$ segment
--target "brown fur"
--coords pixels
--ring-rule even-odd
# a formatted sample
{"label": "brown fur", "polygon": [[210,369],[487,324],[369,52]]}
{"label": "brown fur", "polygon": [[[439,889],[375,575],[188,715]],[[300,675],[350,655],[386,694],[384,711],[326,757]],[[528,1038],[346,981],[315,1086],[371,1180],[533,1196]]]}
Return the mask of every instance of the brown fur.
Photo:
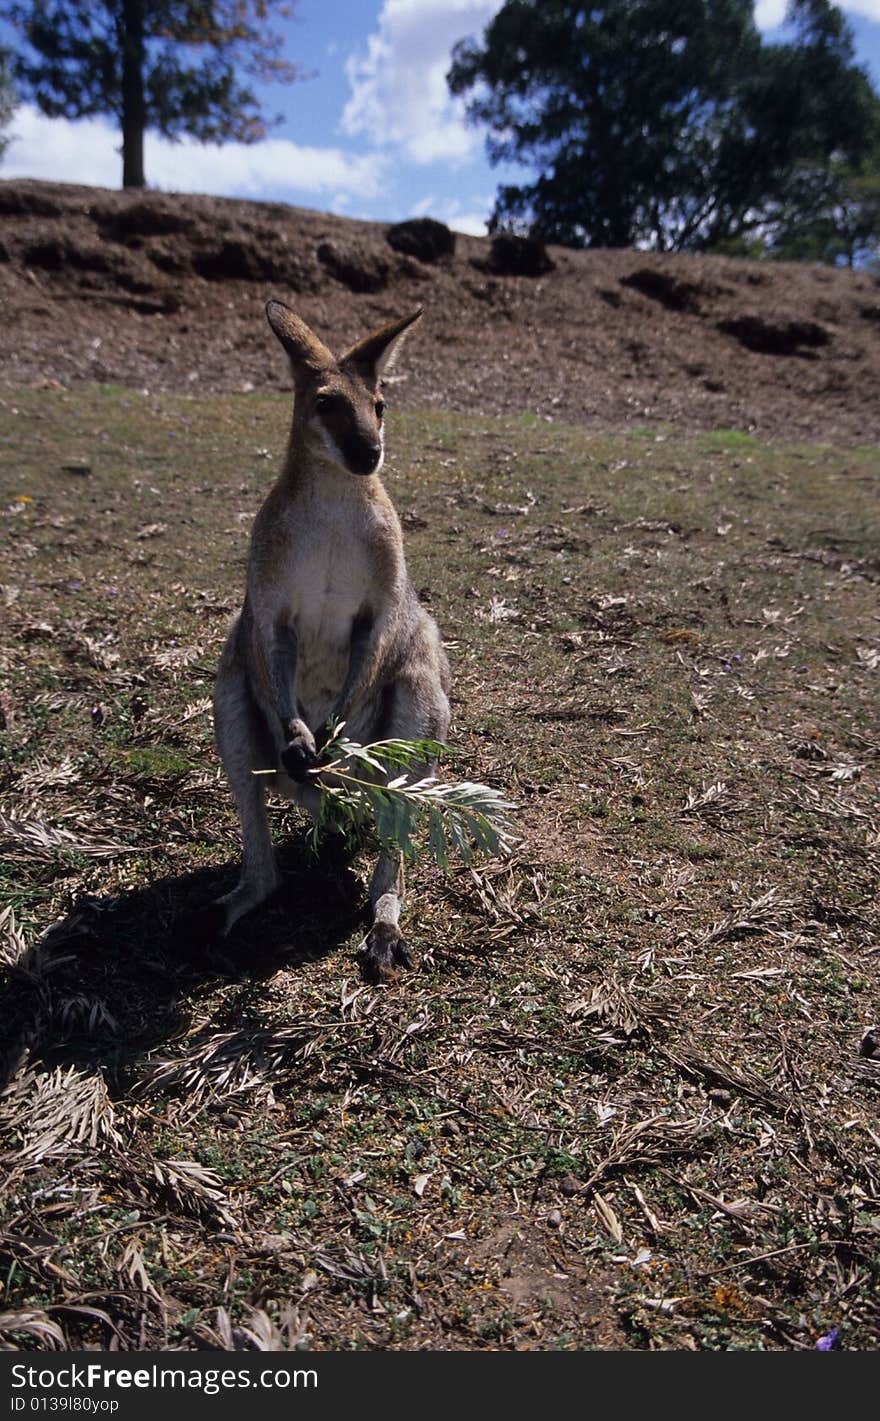
{"label": "brown fur", "polygon": [[[232,627],[221,660],[214,697],[216,739],[240,816],[245,855],[239,886],[210,909],[210,923],[222,934],[275,889],[277,876],[265,807],[265,779],[252,774],[255,769],[275,768],[272,788],[315,811],[319,793],[308,778],[327,719],[345,719],[347,735],[362,743],[389,736],[444,739],[448,723],[448,667],[435,623],[418,601],[407,574],[399,519],[377,475],[383,458],[381,380],[405,334],[422,312],[371,333],[337,360],[297,315],[277,301],[266,306],[269,322],[290,357],[295,387],[293,422],[283,472],[257,515],[252,535],[245,602]],[[403,883],[401,860],[382,854],[369,891],[375,920],[363,948],[362,967],[373,978],[393,977],[411,958],[398,926]]]}

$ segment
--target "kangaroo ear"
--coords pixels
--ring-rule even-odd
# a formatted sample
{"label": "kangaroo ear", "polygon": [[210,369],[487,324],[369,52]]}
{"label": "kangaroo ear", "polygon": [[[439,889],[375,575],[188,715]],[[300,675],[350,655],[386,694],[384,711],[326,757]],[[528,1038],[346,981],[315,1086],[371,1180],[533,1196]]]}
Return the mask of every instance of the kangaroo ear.
{"label": "kangaroo ear", "polygon": [[271,299],[266,306],[266,313],[270,326],[289,356],[295,374],[311,375],[335,366],[336,362],[330,351],[295,312],[279,301]]}
{"label": "kangaroo ear", "polygon": [[420,308],[415,312],[401,320],[387,325],[363,338],[340,358],[339,365],[352,364],[369,380],[376,384],[392,365],[408,331],[422,316],[424,309]]}

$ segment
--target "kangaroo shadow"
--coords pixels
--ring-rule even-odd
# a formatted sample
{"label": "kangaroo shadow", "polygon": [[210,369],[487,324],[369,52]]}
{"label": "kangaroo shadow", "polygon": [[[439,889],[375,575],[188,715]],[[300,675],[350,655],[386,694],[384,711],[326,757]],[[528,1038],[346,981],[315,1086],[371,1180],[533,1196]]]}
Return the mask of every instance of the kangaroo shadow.
{"label": "kangaroo shadow", "polygon": [[235,885],[238,863],[161,878],[130,892],[110,897],[83,897],[7,970],[0,982],[0,1091],[28,1057],[50,1066],[74,1065],[103,1071],[111,1089],[122,1088],[139,1061],[162,1044],[184,1036],[200,1001],[226,980],[233,986],[230,1003],[221,1015],[231,1024],[241,1025],[241,1015],[254,1016],[254,987],[283,969],[289,970],[336,952],[365,920],[364,892],[345,851],[332,842],[316,857],[307,850],[303,835],[293,835],[277,852],[283,881],[273,898],[240,921],[221,943],[205,945],[186,934],[187,916]]}

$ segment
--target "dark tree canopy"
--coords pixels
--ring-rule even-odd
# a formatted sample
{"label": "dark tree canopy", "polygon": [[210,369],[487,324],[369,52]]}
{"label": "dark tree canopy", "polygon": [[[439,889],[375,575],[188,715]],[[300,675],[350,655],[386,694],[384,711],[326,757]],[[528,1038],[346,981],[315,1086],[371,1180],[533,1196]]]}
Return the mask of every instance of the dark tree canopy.
{"label": "dark tree canopy", "polygon": [[847,184],[849,193],[880,144],[880,103],[866,74],[855,64],[852,36],[839,10],[827,0],[793,0],[789,13],[791,43],[765,44],[754,23],[753,0],[597,0],[592,7],[569,0],[508,0],[487,28],[482,43],[467,39],[456,46],[448,81],[453,94],[469,95],[468,117],[489,128],[488,147],[491,161],[527,163],[534,180],[500,188],[491,225],[526,230],[545,240],[573,246],[640,246],[676,250],[743,249],[784,250],[805,226],[826,221]]}
{"label": "dark tree canopy", "polygon": [[13,72],[22,96],[32,99],[46,115],[72,118],[108,114],[119,120],[123,141],[123,186],[144,186],[143,134],[149,128],[173,139],[186,134],[204,142],[254,142],[265,136],[266,124],[248,78],[294,80],[299,71],[281,57],[282,38],[268,28],[272,12],[286,18],[294,6],[276,0],[2,0],[0,15],[18,29],[27,46],[14,57]]}

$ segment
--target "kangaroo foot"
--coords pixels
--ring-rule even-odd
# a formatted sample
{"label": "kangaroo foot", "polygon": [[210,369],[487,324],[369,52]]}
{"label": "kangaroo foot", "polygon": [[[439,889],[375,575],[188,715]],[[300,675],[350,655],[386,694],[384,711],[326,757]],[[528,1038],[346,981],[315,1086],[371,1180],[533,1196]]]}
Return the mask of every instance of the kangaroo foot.
{"label": "kangaroo foot", "polygon": [[401,968],[412,969],[414,964],[408,945],[397,925],[385,922],[377,922],[372,927],[359,954],[359,962],[362,975],[366,981],[377,983],[392,983],[397,981]]}

